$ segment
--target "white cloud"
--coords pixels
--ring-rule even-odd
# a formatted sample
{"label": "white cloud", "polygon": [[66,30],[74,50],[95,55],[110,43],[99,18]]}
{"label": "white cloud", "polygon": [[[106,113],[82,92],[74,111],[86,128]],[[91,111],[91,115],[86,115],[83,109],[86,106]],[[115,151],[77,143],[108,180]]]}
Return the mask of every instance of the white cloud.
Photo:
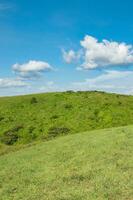
{"label": "white cloud", "polygon": [[52,92],[59,91],[60,90],[60,86],[59,88],[53,81],[47,81],[49,82],[45,82],[44,85],[39,88],[40,91],[43,92]]}
{"label": "white cloud", "polygon": [[[133,46],[131,45],[127,45],[125,42],[119,43],[115,41],[109,41],[104,39],[100,42],[95,38],[91,36],[87,35],[86,35],[82,41],[80,41],[80,43],[83,53],[82,57],[83,63],[81,64],[81,68],[86,69],[93,69],[98,67],[118,65],[123,65],[132,64],[133,62]],[[76,51],[75,53],[72,49],[70,52],[66,53],[65,54],[66,59],[65,59],[67,63],[71,63],[75,59]]]}
{"label": "white cloud", "polygon": [[133,88],[133,71],[124,71],[106,70],[104,73],[94,78],[86,79],[85,81],[81,82],[77,82],[73,83],[73,89],[76,90],[101,90],[109,92],[123,93],[128,94],[132,94]]}
{"label": "white cloud", "polygon": [[28,83],[25,82],[18,78],[13,78],[15,79],[11,78],[0,78],[0,88],[9,88],[13,87],[11,88],[16,87],[23,87],[28,86]]}
{"label": "white cloud", "polygon": [[111,42],[107,40],[102,40],[102,42],[97,42],[99,41],[95,38],[87,35],[81,43],[81,45],[85,50],[85,61],[82,66],[86,69],[92,69],[101,66],[116,65],[120,65],[129,64],[133,63],[133,47],[132,45],[128,45],[124,43],[120,43],[112,41]]}
{"label": "white cloud", "polygon": [[17,63],[12,66],[14,72],[15,72],[19,75],[23,77],[33,77],[40,76],[41,74],[41,73],[51,70],[52,68],[49,63],[41,61],[36,61],[32,60],[28,62],[23,64],[19,64]]}
{"label": "white cloud", "polygon": [[67,52],[68,51],[63,50],[62,52],[63,54],[63,58],[65,62],[69,64],[73,62],[74,61],[79,60],[81,56],[81,52],[79,51],[80,52],[76,52],[72,50],[71,50]]}
{"label": "white cloud", "polygon": [[96,83],[110,80],[119,79],[126,77],[130,76],[128,75],[133,75],[133,72],[131,71],[121,71],[111,70],[107,70],[104,72],[105,73],[95,78],[91,79],[87,79],[88,82],[92,83]]}
{"label": "white cloud", "polygon": [[123,71],[109,70],[105,70],[99,75],[93,78],[89,78],[81,82],[70,82],[66,84],[58,84],[52,81],[47,81],[47,82],[42,79],[37,82],[33,82],[35,81],[29,83],[26,79],[20,78],[10,78],[0,79],[0,96],[18,95],[23,94],[36,93],[45,92],[49,92],[62,91],[71,90],[78,91],[76,90],[87,91],[95,90],[100,91],[113,92],[123,94],[133,94],[133,71]]}

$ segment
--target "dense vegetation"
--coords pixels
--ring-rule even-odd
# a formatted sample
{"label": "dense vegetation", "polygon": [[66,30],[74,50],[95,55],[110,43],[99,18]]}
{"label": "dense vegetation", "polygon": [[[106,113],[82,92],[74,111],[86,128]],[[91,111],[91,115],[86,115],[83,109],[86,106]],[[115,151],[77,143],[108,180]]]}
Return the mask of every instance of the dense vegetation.
{"label": "dense vegetation", "polygon": [[113,94],[109,94],[102,92],[77,92],[67,91],[69,92],[57,93],[52,93],[31,95],[14,97],[8,97],[0,98],[0,147],[9,146],[16,144],[26,144],[36,140],[45,140],[50,139],[59,135],[63,135],[80,132],[111,127],[133,124],[133,96],[128,96]]}
{"label": "dense vegetation", "polygon": [[107,129],[108,130],[102,130],[70,135],[58,138],[54,140],[43,142],[28,148],[22,149],[19,151],[7,154],[0,157],[0,200],[75,200],[132,200],[133,198],[133,155],[133,126],[128,127]]}

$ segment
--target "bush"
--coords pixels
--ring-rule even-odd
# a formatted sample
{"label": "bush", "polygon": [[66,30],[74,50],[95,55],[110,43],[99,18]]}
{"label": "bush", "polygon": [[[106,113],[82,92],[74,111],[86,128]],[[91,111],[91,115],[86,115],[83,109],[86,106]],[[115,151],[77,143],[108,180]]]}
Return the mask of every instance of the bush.
{"label": "bush", "polygon": [[66,127],[51,127],[48,132],[48,135],[51,137],[55,137],[59,135],[63,135],[68,134],[69,131],[70,133],[70,129]]}
{"label": "bush", "polygon": [[15,126],[12,130],[13,132],[17,132],[21,129],[23,129],[23,125],[17,125],[19,126]]}
{"label": "bush", "polygon": [[65,92],[69,94],[71,94],[75,92],[73,90],[69,90]]}
{"label": "bush", "polygon": [[4,120],[4,117],[2,116],[0,116],[0,121]]}
{"label": "bush", "polygon": [[20,138],[19,137],[17,132],[24,127],[20,125],[18,126],[17,126],[12,129],[5,132],[4,133],[1,137],[1,142],[7,145],[12,145],[16,142],[18,142],[16,141]]}
{"label": "bush", "polygon": [[60,117],[58,115],[54,115],[50,117],[52,118],[50,119],[56,119]]}
{"label": "bush", "polygon": [[1,142],[7,145],[13,145],[18,139],[18,135],[15,133],[11,131],[7,131],[9,132],[5,132],[2,137],[1,140]]}
{"label": "bush", "polygon": [[94,111],[94,115],[97,116],[98,116],[99,110],[97,109],[95,110]]}
{"label": "bush", "polygon": [[32,126],[30,126],[29,129],[29,133],[33,133],[34,129],[36,128]]}
{"label": "bush", "polygon": [[36,98],[34,97],[32,97],[30,102],[32,103],[30,104],[34,104],[38,102]]}
{"label": "bush", "polygon": [[27,135],[25,137],[27,140],[29,142],[35,139],[36,139],[37,135],[36,134],[35,127],[31,126],[28,128],[28,130]]}
{"label": "bush", "polygon": [[65,104],[64,108],[65,106],[65,109],[71,109],[73,106],[70,104]]}
{"label": "bush", "polygon": [[122,101],[121,103],[119,100],[118,105],[122,105]]}

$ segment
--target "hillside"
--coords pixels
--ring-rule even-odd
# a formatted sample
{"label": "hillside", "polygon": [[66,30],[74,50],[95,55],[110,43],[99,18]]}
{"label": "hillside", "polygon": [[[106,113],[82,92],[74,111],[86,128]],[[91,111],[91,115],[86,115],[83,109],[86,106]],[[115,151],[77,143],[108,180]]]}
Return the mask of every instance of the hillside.
{"label": "hillside", "polygon": [[97,129],[127,125],[133,124],[133,96],[128,96],[113,94],[109,94],[102,92],[75,92],[69,91],[67,92],[59,93],[55,93],[39,94],[23,96],[13,97],[8,97],[0,98],[0,149],[5,148],[5,146],[10,146],[14,144],[26,144],[38,140],[45,140],[50,139],[59,135],[63,135],[87,131]]}
{"label": "hillside", "polygon": [[7,154],[0,157],[0,200],[43,200],[133,200],[133,189],[132,191],[133,182],[133,126],[128,127],[108,129],[88,132],[61,137],[51,141],[43,142],[28,148],[22,149],[16,152]]}

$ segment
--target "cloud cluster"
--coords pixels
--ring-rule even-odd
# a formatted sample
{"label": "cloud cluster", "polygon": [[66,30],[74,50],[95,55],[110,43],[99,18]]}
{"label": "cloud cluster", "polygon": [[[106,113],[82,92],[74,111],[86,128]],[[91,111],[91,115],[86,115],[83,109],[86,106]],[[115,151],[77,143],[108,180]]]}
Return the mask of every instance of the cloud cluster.
{"label": "cloud cluster", "polygon": [[[27,89],[28,92],[32,92],[40,90],[41,91],[61,91],[70,89],[77,90],[102,90],[114,92],[125,93],[133,93],[133,71],[130,71],[102,70],[102,73],[94,78],[87,79],[83,82],[79,82],[71,83],[71,85],[67,84],[63,88],[63,84],[59,86],[52,82],[53,81],[47,82],[39,78],[39,82],[35,82],[36,78],[40,77],[44,73],[53,69],[49,63],[42,61],[31,60],[23,64],[17,63],[12,66],[12,69],[14,73],[14,78],[0,78],[0,88],[15,88],[14,91],[16,91],[18,86],[18,92],[20,87],[24,87],[20,91]],[[87,69],[87,70],[96,68],[100,67],[129,65],[133,63],[133,45],[128,45],[124,42],[120,43],[113,41],[103,40],[99,42],[98,39],[88,35],[80,42],[81,48],[76,52],[72,50],[68,51],[62,50],[64,61],[69,64],[77,62],[76,63],[80,64],[78,68],[81,69]],[[26,87],[31,86],[32,87]]]}
{"label": "cloud cluster", "polygon": [[68,52],[64,50],[61,52],[63,53],[63,57],[64,61],[68,64],[72,63],[74,61],[79,60],[81,56],[81,52],[80,51],[78,52],[72,51],[74,50],[69,50]]}
{"label": "cloud cluster", "polygon": [[[124,42],[120,43],[113,41],[109,41],[104,39],[100,42],[95,38],[91,36],[87,35],[86,35],[84,39],[81,41],[80,42],[83,53],[84,52],[82,56],[82,62],[81,67],[85,69],[93,69],[98,67],[120,65],[132,64],[133,62],[133,47],[132,45],[128,45],[125,43]],[[69,63],[75,59],[76,52],[75,52],[71,50],[71,55],[71,56],[68,54],[70,54],[70,52],[66,53],[66,55],[69,55],[69,57],[71,57],[71,59],[67,59],[70,61],[66,63]],[[67,61],[66,59],[63,60]]]}
{"label": "cloud cluster", "polygon": [[41,75],[41,73],[51,70],[52,68],[49,64],[49,63],[41,61],[36,61],[32,60],[28,62],[23,64],[19,64],[17,63],[12,66],[14,72],[16,72],[19,76],[24,77],[36,77]]}
{"label": "cloud cluster", "polygon": [[133,87],[132,85],[133,81],[132,76],[133,78],[133,71],[123,71],[109,70],[105,70],[102,74],[94,78],[86,79],[85,81],[81,82],[74,82],[73,85],[73,89],[78,90],[101,90],[109,92],[115,92],[120,93],[131,94],[133,91]]}
{"label": "cloud cluster", "polygon": [[49,63],[41,61],[29,61],[29,62],[22,64],[15,64],[12,66],[12,70],[14,71],[16,76],[15,76],[12,78],[7,78],[9,77],[4,78],[0,78],[0,89],[5,88],[21,88],[19,87],[29,88],[32,83],[32,86],[35,80],[35,79],[32,78],[36,77],[36,79],[39,75],[39,78],[42,73],[43,73],[52,69],[52,68]]}
{"label": "cloud cluster", "polygon": [[28,86],[28,83],[25,82],[18,78],[1,78],[0,81],[0,88],[4,88],[17,87],[23,87]]}

